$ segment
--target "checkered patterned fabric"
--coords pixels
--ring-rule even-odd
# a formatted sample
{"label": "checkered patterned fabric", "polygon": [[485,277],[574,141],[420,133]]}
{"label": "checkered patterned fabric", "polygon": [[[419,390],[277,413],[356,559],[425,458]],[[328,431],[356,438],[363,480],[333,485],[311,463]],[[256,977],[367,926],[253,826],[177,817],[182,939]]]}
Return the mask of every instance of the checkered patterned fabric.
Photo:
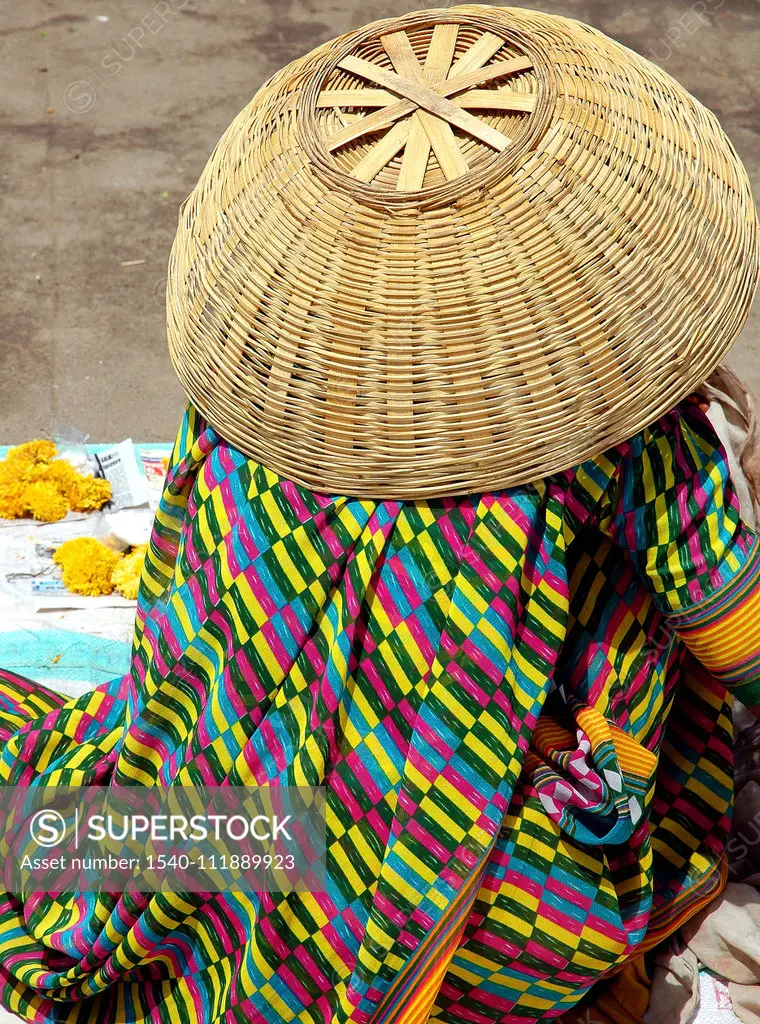
{"label": "checkered patterned fabric", "polygon": [[[0,777],[5,784],[313,784],[327,791],[328,888],[312,893],[3,898],[0,908],[0,966],[3,1005],[31,1021],[239,1024],[514,1024],[558,1017],[630,957],[666,935],[720,889],[731,799],[731,718],[719,664],[703,670],[679,634],[679,616],[730,597],[738,577],[749,579],[759,558],[754,536],[741,525],[718,442],[696,406],[686,405],[612,452],[567,473],[505,492],[429,502],[382,502],[314,494],[274,475],[219,439],[191,408],[181,426],[142,581],[131,673],[71,703],[8,673],[0,677]],[[760,689],[745,673],[740,685]]]}

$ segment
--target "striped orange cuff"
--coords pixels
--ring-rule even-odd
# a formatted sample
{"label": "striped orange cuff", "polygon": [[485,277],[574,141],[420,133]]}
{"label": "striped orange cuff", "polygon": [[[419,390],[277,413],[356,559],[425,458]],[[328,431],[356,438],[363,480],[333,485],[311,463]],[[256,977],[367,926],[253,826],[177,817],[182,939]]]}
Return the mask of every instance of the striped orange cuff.
{"label": "striped orange cuff", "polygon": [[745,704],[760,704],[760,543],[756,540],[748,559],[734,578],[703,602],[683,612],[669,616],[670,623],[698,660]]}

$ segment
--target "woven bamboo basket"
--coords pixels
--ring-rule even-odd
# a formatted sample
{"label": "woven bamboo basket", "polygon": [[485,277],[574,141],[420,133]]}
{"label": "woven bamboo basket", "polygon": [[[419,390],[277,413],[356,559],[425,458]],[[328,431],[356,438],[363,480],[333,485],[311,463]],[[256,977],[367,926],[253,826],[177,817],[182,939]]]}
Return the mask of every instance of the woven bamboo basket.
{"label": "woven bamboo basket", "polygon": [[230,125],[181,211],[167,287],[168,331],[172,360],[189,397],[220,435],[272,470],[318,491],[380,498],[417,499],[504,488],[564,470],[636,433],[703,382],[727,352],[746,319],[759,274],[757,218],[744,168],[715,117],[661,69],[592,28],[571,20],[516,8],[461,6],[381,21],[327,43],[275,74]]}

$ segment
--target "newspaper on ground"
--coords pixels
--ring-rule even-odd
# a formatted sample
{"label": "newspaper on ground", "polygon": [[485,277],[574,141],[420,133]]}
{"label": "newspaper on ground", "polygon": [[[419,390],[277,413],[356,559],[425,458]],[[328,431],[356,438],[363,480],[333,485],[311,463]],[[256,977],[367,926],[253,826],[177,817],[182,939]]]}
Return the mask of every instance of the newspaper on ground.
{"label": "newspaper on ground", "polygon": [[111,483],[112,493],[111,508],[117,510],[149,506],[150,494],[147,478],[138,454],[131,439],[127,439],[119,444],[94,453],[101,474]]}

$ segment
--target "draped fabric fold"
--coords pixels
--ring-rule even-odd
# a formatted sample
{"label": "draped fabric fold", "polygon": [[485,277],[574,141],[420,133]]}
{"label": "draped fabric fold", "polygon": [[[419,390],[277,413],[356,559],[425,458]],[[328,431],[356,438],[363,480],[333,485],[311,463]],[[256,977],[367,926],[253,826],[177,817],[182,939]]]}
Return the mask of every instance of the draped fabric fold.
{"label": "draped fabric fold", "polygon": [[[735,680],[694,642],[688,628],[709,604],[711,624],[733,614],[760,562],[755,536],[741,524],[719,444],[698,408],[688,402],[634,439],[572,471],[508,491],[432,501],[394,502],[315,494],[275,475],[221,440],[190,407],[180,430],[142,579],[130,674],[71,702],[7,673],[0,675],[0,779],[7,784],[322,785],[327,793],[327,888],[317,893],[4,896],[0,908],[0,971],[3,1005],[31,1021],[246,1024],[518,1024],[559,1016],[634,955],[664,937],[720,890],[732,797],[730,704],[724,687]],[[725,644],[745,694],[760,686],[739,640]]]}

